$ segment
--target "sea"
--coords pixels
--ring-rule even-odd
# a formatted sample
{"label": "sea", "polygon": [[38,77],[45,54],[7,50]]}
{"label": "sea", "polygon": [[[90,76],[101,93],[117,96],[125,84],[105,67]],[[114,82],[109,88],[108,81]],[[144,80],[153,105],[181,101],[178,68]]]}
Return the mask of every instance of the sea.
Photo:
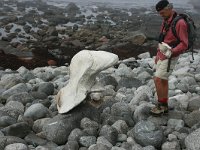
{"label": "sea", "polygon": [[[128,8],[126,9],[135,8],[153,8],[155,5],[159,0],[41,0],[46,2],[49,4],[54,5],[60,7],[65,7],[71,2],[75,3],[81,6],[91,6],[100,5],[109,7],[120,8]],[[168,2],[173,3],[175,9],[176,8],[183,8],[189,10],[194,10],[194,8],[191,2],[196,0],[174,0]]]}

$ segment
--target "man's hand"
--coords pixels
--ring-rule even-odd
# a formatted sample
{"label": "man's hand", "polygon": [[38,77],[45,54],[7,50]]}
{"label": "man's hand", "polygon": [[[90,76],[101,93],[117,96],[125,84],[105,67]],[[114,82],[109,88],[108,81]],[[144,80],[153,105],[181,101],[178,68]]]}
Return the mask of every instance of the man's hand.
{"label": "man's hand", "polygon": [[163,42],[161,43],[159,43],[158,46],[161,52],[162,53],[168,58],[170,58],[172,53],[171,51],[171,47],[167,44]]}

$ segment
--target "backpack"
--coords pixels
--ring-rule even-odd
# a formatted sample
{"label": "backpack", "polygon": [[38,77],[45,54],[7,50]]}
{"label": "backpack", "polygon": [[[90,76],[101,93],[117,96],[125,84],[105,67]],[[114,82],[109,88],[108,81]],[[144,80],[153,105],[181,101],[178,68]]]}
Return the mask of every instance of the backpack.
{"label": "backpack", "polygon": [[178,14],[173,20],[171,25],[172,31],[174,35],[177,39],[179,41],[180,41],[179,36],[178,38],[176,30],[175,26],[176,28],[176,24],[180,19],[184,19],[187,24],[188,28],[188,46],[187,51],[191,51],[192,53],[192,57],[194,61],[193,50],[193,46],[196,39],[196,27],[192,18],[192,17],[185,13],[181,13],[183,14]]}

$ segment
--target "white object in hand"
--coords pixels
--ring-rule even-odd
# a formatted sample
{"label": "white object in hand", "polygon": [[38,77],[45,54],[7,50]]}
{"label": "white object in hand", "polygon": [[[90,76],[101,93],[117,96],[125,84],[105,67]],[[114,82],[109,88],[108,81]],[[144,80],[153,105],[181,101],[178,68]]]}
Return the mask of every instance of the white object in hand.
{"label": "white object in hand", "polygon": [[159,43],[158,46],[161,52],[168,58],[170,58],[172,53],[171,50],[172,48],[167,44],[163,42],[161,43]]}
{"label": "white object in hand", "polygon": [[161,52],[163,52],[163,53],[170,49],[171,51],[171,47],[167,44],[163,42],[161,43],[159,43],[158,46]]}

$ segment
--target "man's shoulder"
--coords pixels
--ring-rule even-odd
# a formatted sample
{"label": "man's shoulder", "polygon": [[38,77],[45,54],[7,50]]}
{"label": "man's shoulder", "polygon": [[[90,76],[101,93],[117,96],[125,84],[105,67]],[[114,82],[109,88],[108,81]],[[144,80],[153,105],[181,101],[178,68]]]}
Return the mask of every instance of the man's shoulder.
{"label": "man's shoulder", "polygon": [[183,17],[179,16],[181,17],[177,16],[179,18],[175,18],[174,20],[174,24],[175,22],[176,26],[187,26],[187,24]]}

